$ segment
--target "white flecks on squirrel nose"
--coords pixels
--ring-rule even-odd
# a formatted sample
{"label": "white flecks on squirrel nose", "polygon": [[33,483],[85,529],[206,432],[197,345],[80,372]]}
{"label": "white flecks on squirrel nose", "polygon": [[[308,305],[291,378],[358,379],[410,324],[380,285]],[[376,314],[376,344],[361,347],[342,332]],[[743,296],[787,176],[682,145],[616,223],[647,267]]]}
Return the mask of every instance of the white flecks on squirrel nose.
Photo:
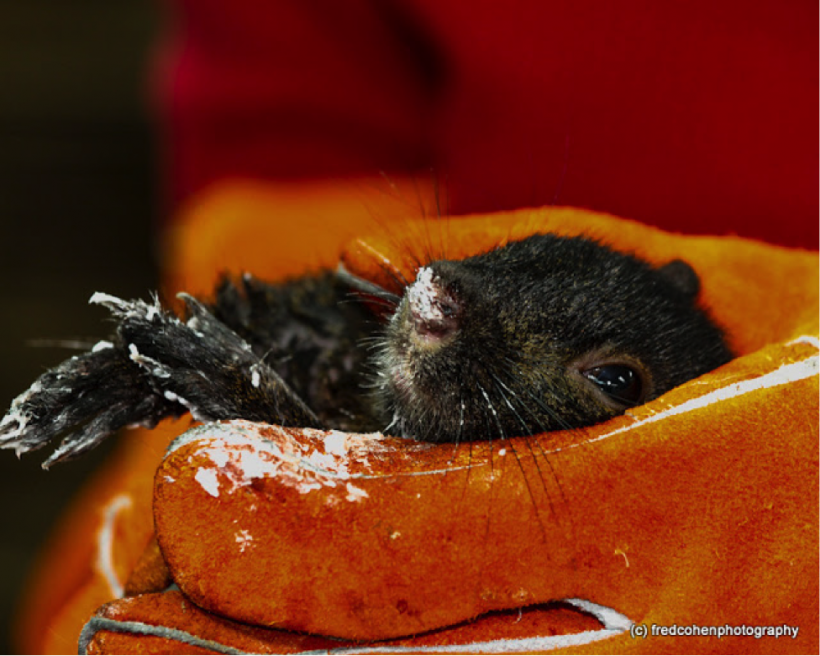
{"label": "white flecks on squirrel nose", "polygon": [[415,282],[406,290],[406,296],[410,318],[415,332],[418,336],[427,341],[438,341],[455,333],[460,326],[461,304],[455,296],[442,285],[439,278],[430,267],[424,267],[419,270]]}

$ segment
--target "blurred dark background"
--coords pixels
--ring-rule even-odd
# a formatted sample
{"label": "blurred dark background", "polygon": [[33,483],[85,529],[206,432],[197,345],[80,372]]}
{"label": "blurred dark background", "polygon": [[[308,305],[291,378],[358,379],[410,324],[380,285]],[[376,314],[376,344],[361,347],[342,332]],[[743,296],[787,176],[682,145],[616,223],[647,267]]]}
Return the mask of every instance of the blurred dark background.
{"label": "blurred dark background", "polygon": [[[103,309],[87,306],[88,297],[97,289],[125,297],[145,297],[158,281],[152,232],[159,215],[154,128],[149,110],[147,68],[157,30],[157,5],[149,0],[0,0],[0,331],[0,403],[2,410],[42,372],[73,353],[67,349],[31,345],[32,340],[75,338],[96,341],[110,330]],[[18,461],[13,452],[0,451],[0,511],[2,515],[0,561],[0,653],[12,652],[11,629],[15,605],[28,568],[52,525],[75,491],[111,449],[110,445],[91,456],[44,472],[39,465],[46,453],[35,453]]]}

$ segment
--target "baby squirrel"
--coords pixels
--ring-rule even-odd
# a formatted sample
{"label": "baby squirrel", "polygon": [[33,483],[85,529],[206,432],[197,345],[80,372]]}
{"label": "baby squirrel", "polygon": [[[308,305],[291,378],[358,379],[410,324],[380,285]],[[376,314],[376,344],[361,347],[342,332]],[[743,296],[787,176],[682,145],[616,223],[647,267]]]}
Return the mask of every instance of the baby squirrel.
{"label": "baby squirrel", "polygon": [[[79,455],[125,425],[153,426],[163,418],[190,412],[196,420],[246,419],[277,424],[364,432],[377,430],[430,442],[484,440],[583,426],[606,420],[728,362],[732,357],[721,331],[696,304],[699,278],[688,264],[678,260],[657,268],[584,237],[532,236],[462,260],[439,260],[421,267],[400,298],[342,271],[327,271],[272,285],[246,275],[238,281],[223,279],[209,305],[182,293],[187,315],[182,320],[158,305],[95,294],[91,301],[106,306],[119,321],[115,337],[41,375],[31,388],[15,399],[0,426],[0,446],[26,453],[58,437],[63,441],[44,466]],[[373,309],[373,299],[388,306],[386,327]]]}

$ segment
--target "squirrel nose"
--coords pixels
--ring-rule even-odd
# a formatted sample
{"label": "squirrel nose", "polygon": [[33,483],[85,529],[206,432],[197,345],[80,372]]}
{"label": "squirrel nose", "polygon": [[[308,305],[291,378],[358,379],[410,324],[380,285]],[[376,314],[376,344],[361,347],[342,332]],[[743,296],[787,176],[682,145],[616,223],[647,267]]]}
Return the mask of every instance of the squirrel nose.
{"label": "squirrel nose", "polygon": [[455,334],[460,328],[463,306],[460,300],[449,290],[443,285],[441,280],[430,267],[423,267],[419,271],[415,282],[407,288],[406,295],[409,318],[414,331],[419,337],[428,342],[437,342]]}

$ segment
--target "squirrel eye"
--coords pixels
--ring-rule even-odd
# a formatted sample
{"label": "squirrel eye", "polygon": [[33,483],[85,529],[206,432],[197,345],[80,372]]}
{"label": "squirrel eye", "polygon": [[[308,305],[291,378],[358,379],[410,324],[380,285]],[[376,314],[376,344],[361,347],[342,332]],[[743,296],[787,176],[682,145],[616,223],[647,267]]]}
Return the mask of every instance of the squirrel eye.
{"label": "squirrel eye", "polygon": [[606,364],[581,371],[581,374],[598,387],[598,389],[617,404],[628,407],[640,404],[643,398],[643,382],[641,377],[635,369],[627,365],[621,364]]}

